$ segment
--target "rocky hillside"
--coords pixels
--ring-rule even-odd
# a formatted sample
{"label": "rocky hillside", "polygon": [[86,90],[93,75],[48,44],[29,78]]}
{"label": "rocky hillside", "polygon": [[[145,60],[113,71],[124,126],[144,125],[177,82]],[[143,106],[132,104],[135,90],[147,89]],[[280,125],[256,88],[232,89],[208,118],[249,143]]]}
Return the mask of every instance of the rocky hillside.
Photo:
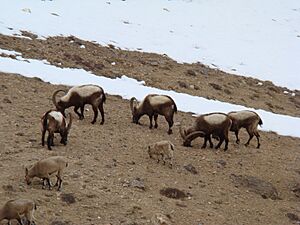
{"label": "rocky hillside", "polygon": [[[1,142],[0,159],[1,174],[0,199],[1,204],[10,199],[20,197],[33,198],[37,203],[38,209],[35,214],[37,224],[61,225],[66,224],[134,225],[159,224],[157,220],[161,218],[174,225],[242,224],[246,225],[261,224],[279,225],[299,223],[300,210],[299,206],[300,188],[300,138],[280,136],[271,132],[261,132],[261,148],[257,150],[255,140],[248,146],[234,144],[234,134],[230,135],[229,151],[225,152],[211,149],[200,149],[203,139],[194,140],[192,148],[183,147],[178,128],[174,126],[174,134],[167,136],[167,123],[160,117],[158,129],[148,130],[148,118],[142,118],[141,125],[132,124],[129,103],[117,96],[108,96],[105,106],[106,123],[101,126],[99,119],[95,125],[91,125],[92,115],[91,108],[86,107],[86,118],[81,121],[75,118],[67,146],[62,146],[57,135],[54,142],[56,146],[50,151],[41,146],[40,116],[52,107],[51,96],[54,90],[67,87],[50,85],[37,79],[30,79],[17,75],[0,73],[0,138]],[[21,39],[1,36],[0,47],[22,52],[24,57],[44,58],[56,65],[90,68],[94,73],[115,76],[127,72],[134,77],[146,80],[147,84],[162,87],[166,87],[193,94],[212,97],[233,102],[245,104],[268,109],[267,101],[272,105],[274,111],[299,116],[296,103],[282,93],[282,89],[269,83],[264,83],[264,87],[256,86],[256,80],[239,77],[235,79],[231,76],[227,79],[222,72],[211,70],[199,64],[192,65],[178,64],[163,56],[133,52],[123,52],[113,48],[94,47],[94,43],[83,43],[75,38],[51,38],[45,41]],[[69,166],[64,174],[63,187],[62,192],[43,190],[40,179],[35,179],[31,186],[27,186],[24,181],[24,169],[38,160],[53,155],[63,155],[69,160]],[[169,140],[175,144],[175,163],[172,169],[149,158],[146,152],[146,145],[160,140]],[[175,121],[189,126],[194,120],[191,115],[179,112],[175,117]],[[86,49],[80,49],[76,43],[70,44],[71,39],[86,45]],[[241,141],[246,143],[247,137],[246,132],[241,132]],[[257,99],[249,100],[257,92]],[[229,88],[230,84],[239,88]],[[114,68],[111,62],[116,62]],[[61,46],[63,50],[57,51]],[[94,51],[90,50],[93,45]]]}

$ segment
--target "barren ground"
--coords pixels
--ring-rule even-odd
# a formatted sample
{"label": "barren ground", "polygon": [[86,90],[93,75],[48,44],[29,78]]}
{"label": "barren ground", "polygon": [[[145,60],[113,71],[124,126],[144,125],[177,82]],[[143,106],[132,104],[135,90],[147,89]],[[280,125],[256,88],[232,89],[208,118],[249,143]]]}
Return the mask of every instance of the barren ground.
{"label": "barren ground", "polygon": [[[98,123],[91,126],[92,115],[91,110],[87,111],[85,120],[81,121],[75,118],[67,146],[60,145],[58,136],[55,140],[56,145],[51,152],[41,145],[40,118],[43,113],[52,107],[51,96],[54,90],[67,87],[50,85],[37,79],[30,79],[11,74],[0,73],[0,138],[1,144],[0,159],[1,175],[0,200],[1,204],[10,199],[20,197],[33,198],[39,207],[36,213],[37,224],[61,225],[66,224],[114,224],[135,225],[152,224],[153,217],[159,213],[168,217],[171,223],[176,225],[221,224],[271,224],[293,224],[299,222],[300,210],[299,204],[300,188],[300,138],[284,137],[271,132],[261,132],[261,149],[256,149],[256,140],[252,141],[250,146],[236,145],[232,133],[228,152],[200,148],[203,140],[197,139],[191,148],[183,147],[178,128],[174,127],[174,135],[167,135],[167,123],[160,117],[158,130],[148,130],[148,118],[142,118],[142,126],[132,124],[129,103],[117,96],[108,96],[105,106],[106,123],[102,126]],[[21,52],[24,58],[47,59],[53,66],[83,68],[99,75],[117,77],[123,74],[141,80],[145,80],[146,85],[177,91],[289,115],[300,116],[300,91],[294,91],[295,97],[282,92],[291,90],[276,86],[269,82],[263,82],[262,86],[258,85],[259,80],[224,73],[218,70],[208,68],[199,63],[193,64],[179,64],[167,57],[156,54],[121,50],[113,46],[105,47],[73,37],[56,37],[40,40],[28,32],[24,32],[30,39],[0,35],[0,48]],[[62,192],[43,190],[38,179],[29,187],[24,183],[24,168],[40,159],[52,155],[64,155],[69,161],[69,166],[65,172]],[[171,169],[148,158],[145,146],[160,140],[171,140],[175,145],[175,166]],[[242,185],[235,179],[250,176],[271,183],[279,195],[274,200],[253,192],[253,184]],[[186,197],[179,199],[168,198],[159,192],[164,188],[177,188],[185,193]],[[190,114],[178,113],[174,119],[190,126],[194,120]],[[184,168],[188,165],[198,173],[194,174]],[[241,140],[246,143],[247,135],[242,131]]]}
{"label": "barren ground", "polygon": [[[91,110],[85,112],[86,118],[81,121],[75,118],[67,146],[59,145],[59,138],[54,139],[56,145],[51,152],[41,145],[40,118],[45,111],[52,108],[51,97],[54,90],[64,87],[49,84],[36,79],[30,79],[11,74],[0,73],[0,161],[1,175],[0,198],[1,206],[6,201],[13,198],[22,197],[34,199],[37,203],[38,209],[35,214],[37,224],[93,224],[134,225],[152,224],[151,220],[156,213],[163,213],[174,225],[222,224],[235,225],[239,224],[250,225],[256,224],[269,225],[294,224],[300,214],[299,200],[300,186],[295,189],[300,182],[300,138],[284,137],[271,132],[261,132],[261,149],[256,149],[255,139],[248,147],[234,144],[234,134],[230,135],[229,151],[225,152],[208,149],[200,149],[202,139],[195,140],[192,148],[183,147],[178,128],[174,127],[174,134],[167,135],[167,123],[160,117],[158,129],[149,130],[147,117],[141,119],[142,126],[131,123],[131,115],[128,102],[116,96],[107,96],[105,107],[106,122],[101,127],[99,118],[95,125],[91,125],[92,115]],[[65,171],[62,192],[43,190],[39,179],[35,179],[31,186],[27,186],[24,181],[24,168],[40,159],[53,155],[63,155],[69,160],[69,166]],[[0,48],[6,47],[21,52],[28,57],[45,58],[54,64],[54,54],[39,55],[35,52],[43,46],[47,51],[58,44],[66,46],[62,54],[69,48],[68,39],[55,38],[45,41],[9,38],[1,36]],[[160,140],[171,140],[175,145],[175,165],[172,169],[149,159],[146,153],[146,145]],[[271,183],[277,190],[279,198],[273,200],[262,196],[252,191],[251,187],[244,187],[234,182],[234,178],[238,176],[252,176]],[[237,77],[236,85],[242,85],[237,91],[244,92],[242,88],[255,89],[258,93],[259,98],[252,101],[244,96],[240,96],[251,106],[266,108],[270,97],[265,98],[267,88],[254,87],[255,81],[250,85],[247,78]],[[293,103],[279,91],[274,91],[274,105],[281,105],[282,109],[274,108],[274,111],[299,116],[299,111]],[[180,199],[169,198],[160,194],[160,190],[169,187],[178,189],[186,193],[187,197]],[[155,76],[156,65],[152,72],[139,78],[147,81],[149,85],[161,87],[159,83],[164,83],[165,76]],[[214,76],[200,75],[207,83],[210,79],[217,83],[231,83],[216,71]],[[175,117],[175,121],[181,121],[188,126],[194,120],[190,114],[178,113]],[[221,89],[219,96],[217,90],[209,88],[207,95],[225,100],[229,99]],[[175,90],[196,94],[196,90],[184,89],[178,86],[177,78],[169,83]],[[194,175],[183,167],[190,163],[198,173]],[[233,101],[242,102],[237,92],[231,89]],[[116,53],[114,60],[117,64],[127,62]],[[240,133],[242,142],[246,142],[247,136],[244,131]],[[83,61],[87,60],[83,52],[77,54]],[[196,78],[185,75],[186,82]],[[199,93],[206,93],[201,87],[210,87],[206,85],[200,87]],[[13,39],[17,43],[9,45],[4,39],[9,42]],[[199,65],[188,65],[194,68],[205,68]],[[133,71],[132,76],[137,76],[138,72]],[[167,64],[172,62],[166,58]],[[172,73],[166,69],[167,75]],[[63,199],[67,199],[70,203],[66,203]],[[32,50],[26,50],[30,45]],[[112,52],[117,50],[105,49]],[[66,60],[67,65],[72,63]]]}

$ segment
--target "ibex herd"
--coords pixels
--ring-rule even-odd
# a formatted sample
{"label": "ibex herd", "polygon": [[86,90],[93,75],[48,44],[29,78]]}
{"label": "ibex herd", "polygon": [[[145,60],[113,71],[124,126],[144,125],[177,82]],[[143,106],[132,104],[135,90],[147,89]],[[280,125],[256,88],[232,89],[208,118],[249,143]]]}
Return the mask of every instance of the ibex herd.
{"label": "ibex herd", "polygon": [[[83,85],[73,87],[67,92],[63,90],[58,90],[53,93],[52,97],[53,103],[56,109],[52,109],[45,112],[41,119],[42,129],[42,144],[44,147],[46,131],[48,132],[47,143],[48,150],[51,150],[54,145],[54,134],[59,133],[61,137],[60,143],[66,146],[72,123],[73,118],[71,113],[68,114],[69,119],[66,118],[65,110],[70,107],[74,106],[74,111],[78,116],[80,120],[84,119],[84,108],[86,104],[91,105],[94,113],[94,117],[91,123],[96,123],[99,109],[102,119],[100,124],[104,124],[104,112],[103,105],[106,100],[106,96],[102,88],[96,85]],[[241,128],[245,128],[249,134],[249,138],[245,145],[247,146],[253,137],[256,136],[258,149],[260,146],[259,134],[257,129],[258,125],[262,125],[262,121],[258,114],[252,111],[244,110],[226,114],[218,112],[201,115],[196,118],[193,125],[185,129],[180,125],[179,131],[183,141],[183,145],[189,147],[194,139],[198,137],[204,137],[204,142],[201,148],[206,148],[208,141],[211,148],[213,148],[212,137],[220,141],[215,147],[217,150],[225,140],[224,152],[228,149],[229,137],[229,131],[234,132],[236,137],[236,144],[240,142],[238,135]],[[134,97],[130,99],[130,107],[132,115],[132,122],[138,124],[140,118],[144,115],[148,115],[150,123],[149,128],[153,129],[153,117],[154,119],[154,128],[158,127],[157,120],[159,115],[164,116],[168,124],[168,134],[172,134],[172,127],[174,123],[173,117],[177,111],[177,107],[174,100],[169,96],[165,95],[149,94],[139,104]],[[68,166],[68,162],[64,157],[58,156],[54,156],[38,161],[29,168],[25,168],[25,179],[28,186],[34,177],[42,179],[44,189],[47,183],[49,189],[51,189],[50,175],[56,173],[57,181],[55,185],[60,190],[62,186],[62,174],[64,169]],[[14,219],[23,225],[21,216],[26,218],[28,224],[35,224],[33,215],[36,205],[32,200],[25,199],[9,200],[0,211],[0,222],[5,219],[9,221]],[[147,151],[150,158],[155,158],[159,163],[161,159],[165,165],[167,160],[171,169],[173,165],[174,150],[175,146],[169,141],[160,141],[147,145]],[[65,95],[56,100],[56,95],[60,92],[65,92]]]}
{"label": "ibex herd", "polygon": [[[69,112],[69,122],[66,118],[65,109],[74,106],[74,111],[78,116],[81,121],[84,117],[84,106],[89,103],[92,107],[94,112],[94,117],[91,123],[94,124],[97,119],[99,109],[102,119],[100,124],[104,124],[104,113],[103,104],[106,100],[106,96],[102,88],[96,85],[85,85],[72,87],[68,92],[61,90],[55,91],[52,96],[53,103],[57,109],[47,111],[42,118],[42,143],[43,147],[46,130],[48,132],[47,144],[49,151],[54,144],[53,141],[54,133],[60,133],[61,137],[61,143],[66,145],[72,122],[72,116]],[[240,129],[245,128],[249,135],[249,139],[245,145],[249,145],[249,143],[255,134],[257,141],[257,149],[260,145],[259,134],[257,128],[258,125],[262,125],[262,121],[258,114],[252,111],[244,110],[243,111],[233,112],[226,114],[218,112],[201,115],[196,118],[194,125],[184,130],[180,124],[180,134],[183,140],[183,145],[188,147],[195,138],[200,137],[204,137],[204,142],[201,148],[206,148],[208,140],[211,149],[213,145],[211,137],[218,139],[219,141],[215,148],[218,149],[225,140],[224,150],[228,150],[229,137],[229,131],[235,132],[236,138],[236,144],[240,142],[238,135]],[[168,134],[172,134],[172,127],[174,123],[174,114],[177,113],[177,107],[174,100],[170,96],[154,94],[149,94],[139,103],[135,97],[130,98],[130,107],[132,115],[132,122],[138,124],[140,119],[144,115],[148,115],[150,123],[149,128],[153,129],[153,117],[154,119],[154,128],[158,128],[157,120],[159,115],[164,116],[169,126]],[[57,101],[56,96],[60,92],[67,93]],[[80,108],[80,114],[78,111]]]}

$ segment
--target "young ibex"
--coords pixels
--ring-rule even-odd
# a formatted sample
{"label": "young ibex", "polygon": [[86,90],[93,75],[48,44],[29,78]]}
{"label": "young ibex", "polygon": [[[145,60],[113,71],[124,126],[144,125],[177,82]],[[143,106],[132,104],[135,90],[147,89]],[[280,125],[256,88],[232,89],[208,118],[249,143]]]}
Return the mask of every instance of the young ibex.
{"label": "young ibex", "polygon": [[35,219],[33,214],[36,209],[36,205],[34,201],[27,199],[17,199],[15,200],[11,200],[5,203],[3,207],[0,210],[0,222],[5,219],[8,220],[8,224],[10,225],[11,224],[11,220],[17,220],[19,224],[23,225],[21,215],[23,218],[23,216],[27,219],[27,223],[28,225],[35,224],[34,220],[32,219]]}
{"label": "young ibex", "polygon": [[169,134],[173,133],[171,128],[173,125],[173,116],[177,111],[177,107],[174,101],[171,97],[164,95],[150,94],[145,97],[142,102],[137,104],[138,105],[134,105],[134,102],[137,101],[135,97],[131,98],[130,102],[130,106],[132,113],[132,117],[133,123],[134,123],[138,124],[139,119],[145,114],[149,116],[150,124],[149,128],[152,129],[153,126],[152,121],[153,115],[155,123],[154,128],[158,127],[157,121],[158,115],[163,115],[168,123],[169,126],[168,133]]}
{"label": "young ibex", "polygon": [[180,125],[180,134],[184,141],[183,144],[185,146],[191,146],[191,141],[198,137],[204,137],[204,143],[202,147],[202,148],[206,148],[207,142],[208,140],[211,148],[213,148],[213,144],[211,140],[211,135],[213,135],[219,138],[219,142],[216,147],[217,150],[220,147],[224,140],[225,140],[225,146],[224,150],[225,152],[228,148],[228,141],[229,143],[228,136],[229,130],[232,123],[231,119],[225,114],[223,113],[211,113],[207,114],[201,115],[197,117],[195,122],[194,125],[186,130],[184,128],[183,132]]}
{"label": "young ibex", "polygon": [[70,112],[69,115],[69,122],[67,123],[65,118],[61,112],[52,110],[50,110],[45,113],[41,119],[42,125],[42,146],[44,146],[45,133],[48,131],[47,145],[49,150],[51,150],[51,146],[55,145],[54,144],[53,139],[54,141],[54,133],[60,133],[61,137],[61,143],[65,145],[67,144],[67,140],[68,136],[72,123],[72,116]]}
{"label": "young ibex", "polygon": [[239,131],[241,128],[245,128],[249,134],[249,138],[246,144],[244,145],[248,146],[250,142],[250,141],[253,137],[255,135],[257,139],[257,148],[261,147],[260,146],[260,142],[259,138],[260,136],[257,129],[258,125],[262,125],[263,123],[261,119],[258,114],[252,111],[247,110],[243,110],[243,111],[232,112],[228,113],[228,115],[232,121],[232,125],[230,131],[231,131],[235,132],[236,138],[236,142],[238,145],[240,141],[238,135]]}
{"label": "young ibex", "polygon": [[50,190],[52,186],[50,180],[50,175],[56,172],[57,172],[57,176],[56,174],[57,180],[55,186],[58,186],[58,192],[61,188],[62,184],[62,175],[63,171],[68,165],[68,164],[65,158],[61,156],[53,156],[45,159],[43,159],[37,162],[30,168],[25,168],[25,180],[28,185],[30,185],[32,181],[33,178],[36,177],[43,179],[43,188],[45,188],[45,181],[46,181],[48,185]]}
{"label": "young ibex", "polygon": [[[53,103],[58,111],[62,112],[65,117],[64,109],[74,106],[74,111],[78,116],[81,121],[84,117],[84,108],[85,104],[91,104],[94,112],[94,118],[91,123],[93,124],[96,122],[98,114],[98,108],[102,116],[102,120],[100,124],[104,124],[104,113],[103,104],[106,100],[106,96],[103,90],[100,86],[90,84],[88,85],[76,86],[71,88],[66,94],[57,101],[56,102],[56,97],[57,93],[61,91],[66,92],[63,90],[58,90],[53,93],[52,99]],[[78,111],[79,107],[81,112],[80,114]]]}
{"label": "young ibex", "polygon": [[159,141],[159,142],[152,144],[148,146],[148,153],[150,158],[153,158],[153,156],[156,156],[157,162],[158,164],[160,160],[160,156],[163,161],[163,164],[165,164],[167,159],[168,161],[169,159],[169,164],[172,169],[173,162],[174,150],[174,145],[169,141]]}

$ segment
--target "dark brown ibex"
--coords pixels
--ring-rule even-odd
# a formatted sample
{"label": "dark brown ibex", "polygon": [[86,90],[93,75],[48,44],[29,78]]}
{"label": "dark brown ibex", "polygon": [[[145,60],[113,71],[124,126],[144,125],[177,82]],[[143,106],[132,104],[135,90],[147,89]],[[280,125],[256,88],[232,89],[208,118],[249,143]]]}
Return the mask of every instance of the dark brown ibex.
{"label": "dark brown ibex", "polygon": [[[106,100],[106,96],[102,88],[96,85],[89,84],[89,85],[76,86],[71,88],[66,94],[57,101],[56,100],[56,96],[58,92],[66,92],[63,90],[58,90],[53,93],[52,99],[53,103],[58,111],[62,112],[65,117],[65,109],[74,106],[74,112],[79,116],[79,120],[84,118],[84,106],[87,104],[91,104],[94,112],[94,117],[91,123],[93,124],[96,122],[98,114],[98,108],[102,116],[102,120],[100,124],[104,124],[104,113],[103,104]],[[78,111],[79,107],[81,112],[80,114]]]}
{"label": "dark brown ibex", "polygon": [[149,116],[150,124],[149,128],[151,129],[153,127],[152,120],[154,116],[154,121],[155,123],[154,128],[158,127],[157,121],[158,115],[163,115],[168,123],[169,126],[168,133],[169,134],[173,133],[172,132],[171,126],[172,128],[174,122],[173,119],[174,113],[178,112],[177,111],[177,107],[174,101],[170,96],[164,95],[150,94],[145,97],[142,102],[135,105],[134,106],[134,102],[137,102],[136,98],[131,98],[130,102],[130,106],[132,113],[132,122],[138,124],[139,119],[144,115],[148,115]]}

